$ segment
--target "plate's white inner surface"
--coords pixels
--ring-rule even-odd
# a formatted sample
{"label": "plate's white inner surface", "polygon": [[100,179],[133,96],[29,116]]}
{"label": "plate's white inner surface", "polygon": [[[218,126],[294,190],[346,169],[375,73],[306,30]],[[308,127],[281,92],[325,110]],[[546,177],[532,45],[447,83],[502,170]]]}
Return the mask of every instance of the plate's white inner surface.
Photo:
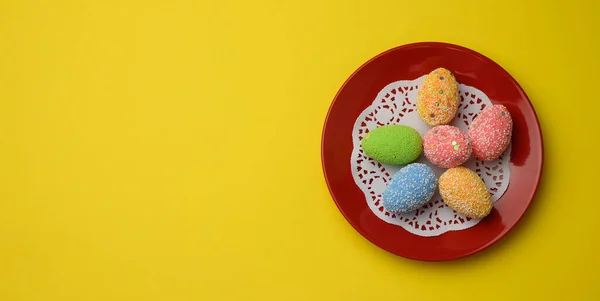
{"label": "plate's white inner surface", "polygon": [[[423,136],[431,127],[423,122],[416,111],[417,92],[426,75],[417,79],[398,81],[389,84],[380,91],[372,104],[361,113],[356,120],[352,131],[353,147],[351,158],[351,167],[354,180],[365,196],[366,201],[375,215],[386,222],[399,226],[416,235],[423,236],[436,236],[452,230],[461,230],[469,228],[477,224],[481,220],[468,218],[455,212],[444,203],[437,191],[429,203],[415,211],[400,215],[391,214],[384,209],[381,201],[381,197],[386,185],[402,166],[381,164],[366,156],[361,147],[361,140],[371,129],[390,124],[401,124],[413,127]],[[482,178],[495,202],[503,195],[509,185],[510,175],[509,164],[511,145],[498,160],[487,162],[476,160],[472,158],[463,165],[476,172]],[[451,124],[466,132],[469,125],[482,109],[492,104],[488,97],[481,91],[473,87],[464,85],[459,83],[460,101],[457,115]],[[445,169],[440,168],[430,163],[423,155],[416,161],[426,164],[431,167],[439,178]]]}

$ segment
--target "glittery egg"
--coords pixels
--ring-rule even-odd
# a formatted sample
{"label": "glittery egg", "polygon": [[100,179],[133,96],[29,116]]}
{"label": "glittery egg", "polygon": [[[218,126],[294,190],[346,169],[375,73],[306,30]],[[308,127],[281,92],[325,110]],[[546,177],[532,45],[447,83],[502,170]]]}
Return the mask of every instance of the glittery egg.
{"label": "glittery egg", "polygon": [[362,148],[366,155],[381,163],[394,164],[406,164],[414,161],[422,154],[422,139],[419,133],[411,127],[403,125],[388,125],[376,128],[368,133],[361,141]]}
{"label": "glittery egg", "polygon": [[424,154],[429,161],[439,167],[446,168],[450,168],[458,166],[468,160],[471,154],[471,146],[467,134],[456,127],[447,125],[441,125],[433,128],[428,131],[424,138],[423,143]]}
{"label": "glittery egg", "polygon": [[506,107],[502,105],[494,105],[485,109],[474,119],[469,128],[468,135],[472,145],[472,150],[473,156],[480,160],[489,161],[497,159],[506,149],[510,143],[512,134],[513,122],[510,114]]}
{"label": "glittery egg", "polygon": [[459,91],[457,82],[453,74],[448,70],[444,68],[437,68],[426,76],[418,92],[416,105],[418,114],[423,121],[429,125],[434,126],[448,124],[456,115],[459,103]]}
{"label": "glittery egg", "polygon": [[490,213],[492,206],[492,201],[491,196],[481,178],[473,171],[464,167],[456,167],[446,171],[440,176],[439,183],[439,191],[442,198],[446,204],[457,212],[471,218],[482,218],[486,216]]}
{"label": "glittery egg", "polygon": [[383,205],[386,210],[394,214],[399,214],[415,210],[428,203],[434,194],[437,184],[437,179],[432,169],[426,165],[421,163],[414,163],[406,166],[399,170],[394,176],[391,181],[387,186],[383,194]]}

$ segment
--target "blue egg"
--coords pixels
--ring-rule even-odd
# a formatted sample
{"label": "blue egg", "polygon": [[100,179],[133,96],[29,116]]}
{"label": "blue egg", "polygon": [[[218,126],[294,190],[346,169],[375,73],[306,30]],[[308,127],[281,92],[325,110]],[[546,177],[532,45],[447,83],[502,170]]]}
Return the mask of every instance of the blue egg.
{"label": "blue egg", "polygon": [[395,214],[403,213],[415,210],[428,203],[434,194],[437,186],[437,179],[432,169],[426,165],[421,163],[413,163],[404,167],[397,172],[387,186],[383,194],[383,206],[389,212]]}

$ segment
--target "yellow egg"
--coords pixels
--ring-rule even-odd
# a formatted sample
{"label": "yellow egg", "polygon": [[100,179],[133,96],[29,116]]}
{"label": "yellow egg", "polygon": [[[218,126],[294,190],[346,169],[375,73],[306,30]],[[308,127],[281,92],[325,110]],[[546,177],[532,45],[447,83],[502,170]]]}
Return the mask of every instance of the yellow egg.
{"label": "yellow egg", "polygon": [[492,206],[492,201],[491,196],[481,178],[473,171],[464,167],[457,167],[446,170],[440,177],[439,182],[439,188],[440,194],[446,204],[457,212],[471,218],[482,218],[486,216],[491,212]]}
{"label": "yellow egg", "polygon": [[422,84],[418,92],[416,107],[419,115],[422,120],[429,125],[434,126],[446,124],[450,123],[457,113],[459,102],[459,91],[457,82],[453,74],[448,70],[444,68],[437,68],[427,75]]}

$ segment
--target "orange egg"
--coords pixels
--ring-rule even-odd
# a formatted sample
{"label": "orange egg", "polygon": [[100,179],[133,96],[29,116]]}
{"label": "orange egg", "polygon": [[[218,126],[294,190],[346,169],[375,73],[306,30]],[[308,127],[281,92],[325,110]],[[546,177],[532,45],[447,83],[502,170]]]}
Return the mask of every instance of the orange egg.
{"label": "orange egg", "polygon": [[448,70],[444,68],[437,68],[427,75],[422,84],[418,92],[416,108],[419,115],[422,120],[429,125],[434,126],[446,124],[450,123],[457,113],[459,102],[459,93],[458,84],[453,74]]}
{"label": "orange egg", "polygon": [[464,167],[458,167],[449,169],[442,174],[439,179],[439,191],[445,203],[457,212],[471,218],[482,218],[486,216],[491,212],[492,206],[492,201],[491,196],[481,178],[473,171]]}

